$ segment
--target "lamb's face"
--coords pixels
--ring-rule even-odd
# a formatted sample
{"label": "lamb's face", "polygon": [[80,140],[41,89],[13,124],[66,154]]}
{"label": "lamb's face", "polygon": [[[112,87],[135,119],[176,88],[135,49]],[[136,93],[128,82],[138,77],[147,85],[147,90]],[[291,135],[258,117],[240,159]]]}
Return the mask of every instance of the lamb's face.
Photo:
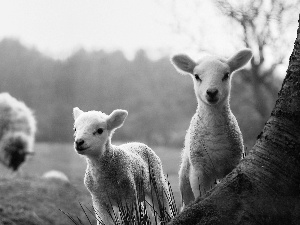
{"label": "lamb's face", "polygon": [[73,114],[75,122],[74,125],[74,147],[78,154],[80,154],[92,157],[102,155],[106,149],[106,145],[111,137],[114,130],[122,126],[124,121],[128,114],[127,110],[122,110],[118,109],[113,111],[109,116],[101,112],[95,111],[84,112],[77,107],[73,109]]}
{"label": "lamb's face", "polygon": [[194,68],[193,73],[193,79],[195,92],[198,99],[207,104],[211,105],[215,105],[220,104],[227,100],[229,95],[230,89],[230,75],[231,75],[229,66],[225,63],[224,63],[217,59],[212,58],[204,60]]}
{"label": "lamb's face", "polygon": [[202,102],[209,105],[217,105],[221,104],[226,101],[229,97],[230,89],[230,81],[231,73],[239,69],[245,65],[252,57],[252,52],[248,48],[243,50],[239,51],[229,59],[221,59],[217,57],[210,56],[205,58],[198,63],[192,60],[189,56],[182,54],[176,55],[171,58],[171,61],[175,67],[180,73],[184,74],[188,74],[193,77],[194,87],[197,98]]}
{"label": "lamb's face", "polygon": [[102,154],[104,150],[104,146],[109,136],[110,131],[108,131],[107,126],[106,120],[108,116],[100,112],[94,111],[90,111],[88,112],[82,112],[76,119],[74,125],[74,147],[78,154],[87,155],[97,155]]}

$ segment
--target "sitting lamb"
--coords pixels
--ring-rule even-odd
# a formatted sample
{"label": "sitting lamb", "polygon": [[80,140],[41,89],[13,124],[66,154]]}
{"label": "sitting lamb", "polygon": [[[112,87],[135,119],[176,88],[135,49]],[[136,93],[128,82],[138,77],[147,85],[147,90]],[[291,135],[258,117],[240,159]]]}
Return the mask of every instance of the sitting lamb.
{"label": "sitting lamb", "polygon": [[[74,147],[77,153],[86,157],[87,165],[84,181],[85,185],[91,194],[98,222],[99,225],[102,220],[104,224],[113,224],[112,216],[114,211],[120,204],[132,206],[138,202],[143,202],[145,195],[147,200],[153,204],[156,211],[161,218],[160,211],[162,205],[170,216],[169,202],[168,204],[169,193],[161,162],[158,156],[146,145],[139,143],[130,143],[117,146],[111,144],[111,138],[116,128],[121,127],[128,114],[126,110],[114,110],[109,116],[99,111],[93,111],[83,112],[77,107],[73,109],[75,137]],[[149,169],[153,174],[155,186],[160,194],[158,197],[152,194],[152,184],[150,180]],[[143,190],[144,194],[140,193],[139,189]]]}
{"label": "sitting lamb", "polygon": [[25,160],[27,155],[33,153],[33,147],[35,139],[36,125],[36,121],[31,110],[22,102],[17,100],[8,93],[1,93],[0,96],[0,162],[6,166],[14,171],[16,171]]}
{"label": "sitting lamb", "polygon": [[238,51],[235,55],[228,59],[211,56],[205,58],[197,63],[186,55],[176,55],[171,58],[171,61],[180,74],[189,74],[193,79],[195,93],[197,98],[198,106],[196,112],[192,118],[190,125],[185,138],[185,145],[182,154],[182,160],[179,172],[179,178],[180,188],[183,204],[183,208],[190,203],[196,198],[211,188],[214,184],[216,179],[221,179],[234,169],[241,159],[244,149],[242,135],[235,117],[230,110],[229,99],[232,73],[246,64],[252,58],[252,52],[248,49]]}

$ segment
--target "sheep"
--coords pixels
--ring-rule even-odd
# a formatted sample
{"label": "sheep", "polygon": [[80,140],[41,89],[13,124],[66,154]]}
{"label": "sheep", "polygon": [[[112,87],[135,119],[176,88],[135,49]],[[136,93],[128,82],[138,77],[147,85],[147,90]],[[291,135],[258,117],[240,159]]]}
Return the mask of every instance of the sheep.
{"label": "sheep", "polygon": [[56,170],[52,170],[45,172],[42,176],[42,178],[50,180],[60,180],[66,183],[70,183],[69,179],[68,179],[67,175],[60,171]]}
{"label": "sheep", "polygon": [[7,167],[13,170],[13,171],[17,171],[20,166],[26,159],[26,155],[34,153],[33,147],[34,145],[36,129],[36,121],[31,110],[22,102],[13,97],[8,93],[1,93],[0,96],[0,162]]}
{"label": "sheep", "polygon": [[248,49],[244,49],[239,51],[230,58],[226,59],[214,56],[208,56],[196,63],[189,56],[182,54],[175,55],[171,58],[171,62],[179,73],[184,74],[189,74],[193,79],[194,89],[198,104],[196,112],[192,118],[185,137],[184,147],[182,151],[182,157],[179,173],[179,183],[182,201],[182,209],[196,198],[203,194],[215,185],[217,179],[221,179],[234,169],[239,162],[244,151],[243,140],[242,135],[235,117],[231,111],[229,103],[229,99],[232,73],[244,66],[252,57],[252,52]]}
{"label": "sheep", "polygon": [[[115,109],[110,115],[97,111],[92,111],[84,112],[77,107],[73,109],[74,125],[74,147],[77,153],[85,157],[87,164],[84,180],[84,184],[91,194],[96,216],[99,224],[101,220],[106,224],[113,224],[110,214],[121,205],[133,205],[143,202],[146,196],[147,201],[152,203],[159,216],[164,217],[160,213],[161,205],[171,215],[168,202],[169,197],[169,193],[162,166],[160,159],[151,148],[144,144],[140,143],[129,143],[116,146],[111,143],[111,139],[115,130],[123,125],[124,121],[128,114],[126,110]],[[153,183],[159,196],[153,195]],[[150,181],[150,171],[155,181]],[[138,190],[143,190],[143,194]]]}

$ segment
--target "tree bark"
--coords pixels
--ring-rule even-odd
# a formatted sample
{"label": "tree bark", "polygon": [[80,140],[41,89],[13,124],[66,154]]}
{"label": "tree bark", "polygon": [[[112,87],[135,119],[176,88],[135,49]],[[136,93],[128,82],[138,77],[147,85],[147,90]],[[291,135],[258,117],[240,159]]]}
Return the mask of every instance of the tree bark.
{"label": "tree bark", "polygon": [[278,99],[269,119],[265,125],[263,132],[259,135],[255,145],[250,152],[231,173],[202,198],[199,198],[189,206],[179,215],[172,220],[170,224],[271,224],[300,224],[300,16],[298,22],[297,38],[294,45],[294,49],[290,57],[288,70],[281,89],[278,95]]}

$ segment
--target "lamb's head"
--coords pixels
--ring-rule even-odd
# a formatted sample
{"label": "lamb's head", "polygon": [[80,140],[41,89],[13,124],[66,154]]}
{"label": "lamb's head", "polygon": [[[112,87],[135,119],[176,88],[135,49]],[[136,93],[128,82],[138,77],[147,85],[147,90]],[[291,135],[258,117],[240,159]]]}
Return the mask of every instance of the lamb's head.
{"label": "lamb's head", "polygon": [[252,52],[248,48],[243,50],[239,51],[229,59],[224,59],[212,56],[207,57],[198,62],[193,61],[189,56],[182,54],[176,55],[171,58],[171,61],[177,70],[182,74],[190,74],[193,78],[194,87],[197,99],[209,105],[214,106],[221,104],[229,99],[230,90],[231,84],[231,74],[242,67],[250,60],[252,56]]}
{"label": "lamb's head", "polygon": [[84,112],[77,107],[73,109],[74,125],[74,147],[79,154],[88,156],[99,155],[103,154],[105,150],[105,145],[109,142],[114,130],[122,126],[123,123],[128,114],[127,110],[114,110],[109,116],[103,113],[98,111],[92,111]]}

